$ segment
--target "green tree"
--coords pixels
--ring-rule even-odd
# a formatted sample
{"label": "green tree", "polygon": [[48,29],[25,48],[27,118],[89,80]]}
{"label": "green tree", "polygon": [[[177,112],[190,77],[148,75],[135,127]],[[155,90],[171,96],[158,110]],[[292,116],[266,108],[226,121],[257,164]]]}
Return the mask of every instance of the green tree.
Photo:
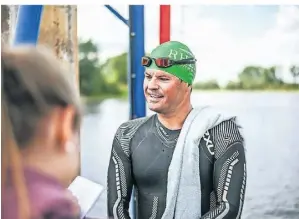
{"label": "green tree", "polygon": [[127,85],[127,81],[128,63],[128,53],[124,53],[119,55],[108,59],[106,63],[105,64],[104,71],[107,76],[109,79],[109,81],[116,81],[122,85]]}
{"label": "green tree", "polygon": [[225,88],[231,90],[235,90],[242,89],[242,85],[241,82],[239,82],[229,81]]}
{"label": "green tree", "polygon": [[213,79],[208,81],[202,82],[198,82],[193,85],[193,88],[196,89],[220,89],[220,88],[217,81]]}
{"label": "green tree", "polygon": [[[124,59],[123,55],[119,57],[114,57],[106,61],[104,64],[100,65],[99,54],[99,47],[91,40],[83,41],[81,40],[79,44],[79,53],[80,61],[79,59],[80,81],[80,86],[81,94],[85,96],[96,96],[117,95],[121,94],[120,84],[119,80],[111,80],[111,75],[115,74],[115,75],[123,80],[121,73],[122,73],[121,69],[125,68],[123,60]],[[127,71],[124,71],[125,76]],[[111,61],[112,65],[110,63]]]}
{"label": "green tree", "polygon": [[243,69],[243,70],[239,75],[239,80],[241,83],[243,88],[246,89],[250,89],[261,88],[263,83],[263,77],[262,77],[264,70],[263,68],[256,66],[248,66]]}
{"label": "green tree", "polygon": [[79,73],[80,71],[79,77],[79,81],[81,94],[88,96],[92,95],[92,83],[95,75],[99,70],[98,61],[99,63],[98,56],[98,47],[94,44],[92,40],[89,40],[84,42],[80,40],[79,45],[79,56],[80,60],[79,61]]}
{"label": "green tree", "polygon": [[290,67],[290,73],[292,74],[294,82],[295,85],[297,82],[296,80],[299,75],[299,66],[296,66],[294,65]]}
{"label": "green tree", "polygon": [[265,87],[278,87],[284,84],[282,80],[276,77],[277,68],[274,66],[273,66],[269,68],[264,68],[263,76],[263,80]]}
{"label": "green tree", "polygon": [[102,68],[99,64],[99,49],[97,45],[91,40],[84,41],[80,40],[79,47],[79,65],[80,77],[79,75],[80,83],[80,90],[82,95],[86,96],[101,95],[107,93],[107,85],[106,80],[102,72]]}
{"label": "green tree", "polygon": [[[277,67],[273,66],[269,68],[265,68],[258,66],[248,66],[243,69],[243,70],[239,75],[239,81],[241,85],[242,88],[247,89],[263,89],[273,87],[271,88],[276,87],[282,84],[283,84],[282,80],[277,78],[276,75],[276,68]],[[234,86],[230,82],[230,87]]]}

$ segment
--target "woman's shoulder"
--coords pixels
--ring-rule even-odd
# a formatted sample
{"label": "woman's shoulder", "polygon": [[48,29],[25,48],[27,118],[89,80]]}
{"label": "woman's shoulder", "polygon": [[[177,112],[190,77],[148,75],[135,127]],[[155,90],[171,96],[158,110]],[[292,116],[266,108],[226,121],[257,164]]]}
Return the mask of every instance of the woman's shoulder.
{"label": "woman's shoulder", "polygon": [[33,211],[37,217],[37,219],[41,218],[42,219],[75,219],[80,218],[80,208],[78,204],[77,199],[73,196],[69,190],[55,187],[47,186],[42,187],[42,184],[35,189],[34,195],[31,195],[31,200]]}

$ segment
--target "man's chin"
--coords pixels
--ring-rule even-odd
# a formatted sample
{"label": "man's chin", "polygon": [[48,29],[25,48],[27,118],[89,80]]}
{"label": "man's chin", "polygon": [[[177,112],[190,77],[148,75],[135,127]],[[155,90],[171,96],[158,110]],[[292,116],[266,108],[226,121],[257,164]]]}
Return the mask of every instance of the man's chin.
{"label": "man's chin", "polygon": [[160,105],[159,107],[157,104],[153,104],[149,103],[148,106],[148,108],[152,111],[157,113],[161,113],[163,110]]}

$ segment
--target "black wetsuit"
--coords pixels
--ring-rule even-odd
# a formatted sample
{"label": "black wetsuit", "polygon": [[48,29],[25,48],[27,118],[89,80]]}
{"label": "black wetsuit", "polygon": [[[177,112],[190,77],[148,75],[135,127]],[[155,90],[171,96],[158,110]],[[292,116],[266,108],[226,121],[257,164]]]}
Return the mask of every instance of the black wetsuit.
{"label": "black wetsuit", "polygon": [[[120,219],[125,219],[129,218],[129,204],[133,185],[137,188],[138,219],[160,219],[165,209],[166,201],[168,170],[179,134],[181,130],[169,130],[160,123],[156,115],[150,117],[132,120],[124,123],[120,126],[114,138],[108,172],[108,214],[109,218]],[[237,125],[232,121],[226,121],[221,123],[217,126],[206,132],[199,145],[200,161],[199,165],[201,184],[201,207],[202,215],[201,219],[212,219],[216,218],[231,219],[240,218],[243,206],[246,183],[246,163],[242,136],[240,134]]]}

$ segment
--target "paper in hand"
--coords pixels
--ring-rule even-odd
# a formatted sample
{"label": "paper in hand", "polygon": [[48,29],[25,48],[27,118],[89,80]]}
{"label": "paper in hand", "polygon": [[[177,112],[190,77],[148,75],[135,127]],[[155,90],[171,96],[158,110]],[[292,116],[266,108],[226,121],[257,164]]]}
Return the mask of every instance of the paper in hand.
{"label": "paper in hand", "polygon": [[81,209],[81,219],[83,219],[91,208],[92,208],[95,203],[104,189],[105,188],[101,185],[85,178],[81,176],[77,176],[73,182],[72,182],[68,188],[77,199],[78,199],[79,205]]}

